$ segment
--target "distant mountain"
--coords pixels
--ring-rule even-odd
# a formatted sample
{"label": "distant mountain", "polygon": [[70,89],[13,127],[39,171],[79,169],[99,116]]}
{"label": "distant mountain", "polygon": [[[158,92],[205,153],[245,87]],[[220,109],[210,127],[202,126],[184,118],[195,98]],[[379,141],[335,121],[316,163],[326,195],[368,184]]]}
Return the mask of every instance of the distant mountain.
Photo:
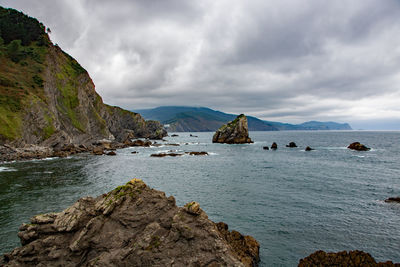
{"label": "distant mountain", "polygon": [[[146,120],[156,120],[168,126],[168,131],[173,132],[191,132],[214,131],[224,124],[235,119],[237,115],[233,114],[229,114],[203,107],[171,106],[162,106],[152,109],[148,109],[134,110],[134,112],[140,113]],[[268,131],[291,130],[352,130],[349,124],[345,123],[342,124],[334,122],[324,122],[312,121],[299,124],[291,124],[278,122],[266,121],[251,116],[247,116],[249,131]]]}

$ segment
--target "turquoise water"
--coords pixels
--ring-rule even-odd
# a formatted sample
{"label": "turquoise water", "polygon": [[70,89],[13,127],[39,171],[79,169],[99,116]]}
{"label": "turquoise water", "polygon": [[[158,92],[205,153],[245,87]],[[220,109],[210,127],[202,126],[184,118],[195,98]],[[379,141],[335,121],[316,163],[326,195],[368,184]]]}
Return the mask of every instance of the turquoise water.
{"label": "turquoise water", "polygon": [[[295,266],[300,259],[319,249],[331,251],[360,249],[368,252],[378,260],[389,260],[400,262],[400,204],[387,204],[383,200],[391,196],[400,196],[400,132],[251,132],[250,136],[256,143],[244,145],[211,144],[212,133],[195,133],[199,138],[189,137],[189,133],[179,133],[179,137],[167,137],[169,143],[180,143],[181,147],[130,148],[119,150],[116,157],[80,155],[69,158],[0,164],[0,253],[7,252],[20,244],[17,235],[19,225],[35,214],[62,210],[84,195],[95,196],[109,191],[135,177],[141,178],[152,187],[175,196],[179,206],[193,200],[198,201],[213,221],[225,221],[231,228],[253,236],[261,243],[261,266]],[[150,153],[166,151],[171,149],[186,151],[208,151],[210,156],[194,156],[151,158]],[[367,152],[357,152],[346,149],[346,145],[358,140],[373,149]],[[279,147],[277,151],[264,151],[261,146],[270,145],[276,141]],[[296,142],[299,148],[287,148],[283,146],[291,141]],[[305,153],[304,148],[309,145],[317,150]],[[131,154],[134,150],[140,153]]]}

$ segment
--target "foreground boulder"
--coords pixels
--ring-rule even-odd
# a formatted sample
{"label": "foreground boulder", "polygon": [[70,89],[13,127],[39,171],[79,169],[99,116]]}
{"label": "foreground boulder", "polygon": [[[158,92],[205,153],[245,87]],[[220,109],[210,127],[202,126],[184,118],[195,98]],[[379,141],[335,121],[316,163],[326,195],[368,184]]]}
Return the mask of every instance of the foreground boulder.
{"label": "foreground boulder", "polygon": [[254,143],[249,137],[248,130],[248,125],[246,116],[244,114],[240,114],[236,119],[221,127],[214,134],[212,142],[215,143],[240,144],[247,143]]}
{"label": "foreground boulder", "polygon": [[362,151],[367,151],[371,149],[365,146],[365,145],[359,143],[359,142],[355,142],[351,144],[346,148],[348,148],[353,150]]}
{"label": "foreground boulder", "polygon": [[374,266],[385,267],[400,266],[399,262],[395,264],[393,262],[389,261],[382,263],[377,263],[373,257],[369,254],[361,251],[351,251],[349,252],[345,251],[334,253],[327,253],[323,251],[317,251],[305,258],[300,260],[298,266],[300,267],[323,266],[327,267],[334,266],[347,266],[352,267],[363,266],[376,267]]}
{"label": "foreground boulder", "polygon": [[0,260],[0,266],[184,266],[257,266],[259,258],[259,244],[255,239],[249,236],[244,236],[235,231],[228,231],[227,225],[222,223],[216,224],[209,219],[198,203],[194,202],[189,203],[182,208],[176,206],[174,196],[166,197],[164,193],[150,188],[142,181],[138,179],[133,179],[125,185],[118,187],[112,191],[96,198],[86,197],[79,200],[73,205],[62,212],[38,215],[31,219],[31,224],[23,224],[18,235],[23,246],[15,249]]}

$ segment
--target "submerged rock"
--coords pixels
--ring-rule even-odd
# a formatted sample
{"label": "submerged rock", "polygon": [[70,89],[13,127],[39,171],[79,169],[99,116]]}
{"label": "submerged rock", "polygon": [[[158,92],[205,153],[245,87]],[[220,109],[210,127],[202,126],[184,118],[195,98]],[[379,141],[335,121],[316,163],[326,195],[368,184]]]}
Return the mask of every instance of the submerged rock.
{"label": "submerged rock", "polygon": [[323,251],[317,251],[305,258],[300,260],[298,266],[300,267],[323,266],[327,267],[340,266],[355,266],[363,267],[361,266],[380,267],[385,267],[400,266],[398,263],[394,264],[394,263],[390,261],[377,263],[373,257],[369,254],[362,251],[356,251],[345,251],[334,253],[327,253]]}
{"label": "submerged rock", "polygon": [[244,114],[240,114],[236,119],[221,127],[216,131],[211,142],[216,143],[238,144],[247,143],[254,143],[249,137],[248,130],[248,125],[246,116]]}
{"label": "submerged rock", "polygon": [[179,135],[177,134],[172,134],[171,137],[179,137]]}
{"label": "submerged rock", "polygon": [[31,224],[22,224],[19,235],[22,246],[5,255],[0,261],[0,266],[173,266],[257,266],[259,259],[259,244],[255,239],[249,236],[244,236],[235,231],[228,231],[228,226],[223,223],[215,223],[208,219],[207,215],[196,202],[192,202],[181,208],[176,206],[174,196],[166,197],[164,193],[150,188],[142,181],[138,179],[133,179],[124,186],[120,186],[107,194],[102,195],[96,198],[86,197],[79,200],[73,205],[60,213],[53,213],[36,216],[31,219]]}
{"label": "submerged rock", "polygon": [[297,146],[295,142],[291,142],[287,145],[285,146],[291,148],[296,148]]}
{"label": "submerged rock", "polygon": [[353,150],[362,151],[367,151],[371,149],[365,146],[365,145],[359,143],[359,142],[355,142],[351,144],[346,148],[348,148]]}

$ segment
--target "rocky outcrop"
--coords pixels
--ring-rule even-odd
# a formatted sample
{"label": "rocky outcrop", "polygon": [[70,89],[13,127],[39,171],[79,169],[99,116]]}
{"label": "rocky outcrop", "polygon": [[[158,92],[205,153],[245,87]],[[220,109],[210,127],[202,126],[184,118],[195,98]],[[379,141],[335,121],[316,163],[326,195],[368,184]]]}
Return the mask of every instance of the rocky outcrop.
{"label": "rocky outcrop", "polygon": [[296,148],[297,146],[295,142],[291,142],[287,145],[286,146],[286,147],[291,148]]}
{"label": "rocky outcrop", "polygon": [[368,151],[371,149],[365,146],[365,145],[358,143],[360,142],[355,142],[351,144],[347,147],[347,148],[358,151]]}
{"label": "rocky outcrop", "polygon": [[385,200],[385,202],[390,203],[400,203],[400,197],[389,197],[389,198]]}
{"label": "rocky outcrop", "polygon": [[259,258],[259,244],[255,239],[249,236],[245,236],[235,231],[228,231],[228,226],[223,223],[216,224],[209,219],[198,203],[191,202],[181,208],[176,206],[173,196],[166,197],[164,193],[150,188],[138,179],[133,179],[125,185],[118,187],[109,193],[96,198],[88,197],[83,198],[62,212],[38,215],[32,218],[30,224],[23,224],[18,235],[21,240],[22,246],[5,255],[0,260],[0,265],[9,266],[257,266]]}
{"label": "rocky outcrop", "polygon": [[339,266],[360,267],[366,266],[375,267],[400,267],[399,263],[394,264],[394,263],[390,261],[377,263],[373,257],[369,254],[361,251],[351,251],[349,252],[345,251],[334,253],[327,253],[323,251],[317,251],[305,258],[300,260],[298,266],[301,267],[324,266],[327,267]]}
{"label": "rocky outcrop", "polygon": [[211,142],[216,143],[239,144],[248,143],[252,143],[252,141],[249,137],[247,119],[245,115],[241,114],[236,119],[221,127],[216,131]]}

